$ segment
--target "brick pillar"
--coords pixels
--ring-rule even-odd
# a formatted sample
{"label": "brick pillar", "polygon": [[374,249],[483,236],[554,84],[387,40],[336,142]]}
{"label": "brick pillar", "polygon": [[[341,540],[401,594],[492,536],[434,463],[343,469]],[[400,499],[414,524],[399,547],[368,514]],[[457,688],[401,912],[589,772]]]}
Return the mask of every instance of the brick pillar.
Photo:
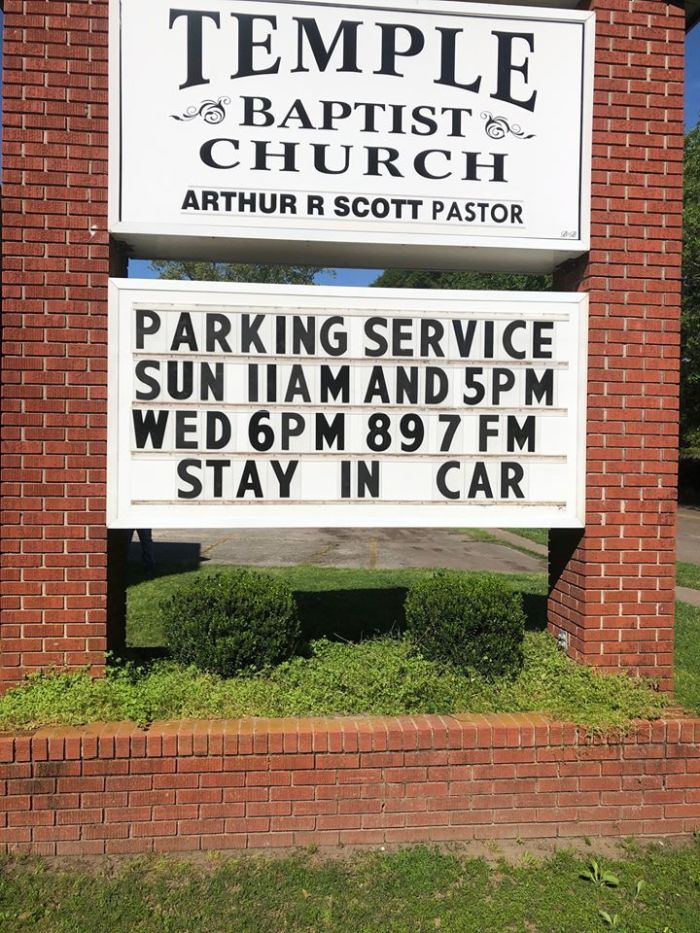
{"label": "brick pillar", "polygon": [[684,7],[640,0],[592,0],[597,15],[592,194],[591,254],[557,271],[555,288],[587,290],[590,300],[587,466],[587,523],[585,532],[550,533],[550,591],[548,611],[550,629],[567,634],[571,656],[607,668],[623,668],[659,679],[665,688],[672,684],[678,420],[682,196]]}
{"label": "brick pillar", "polygon": [[73,668],[89,664],[102,668],[106,643],[107,534],[105,526],[107,282],[109,263],[107,224],[107,0],[60,2],[52,0],[6,0],[5,9],[3,80],[4,102],[3,175],[3,334],[2,615],[0,623],[0,688],[18,679],[29,670],[50,666]]}

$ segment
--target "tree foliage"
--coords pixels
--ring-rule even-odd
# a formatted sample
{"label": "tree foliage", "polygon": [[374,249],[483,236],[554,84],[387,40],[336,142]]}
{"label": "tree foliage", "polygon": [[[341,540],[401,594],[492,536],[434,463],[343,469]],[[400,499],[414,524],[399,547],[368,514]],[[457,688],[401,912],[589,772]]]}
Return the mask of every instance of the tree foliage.
{"label": "tree foliage", "polygon": [[317,274],[325,270],[321,267],[294,265],[267,265],[221,262],[160,260],[151,262],[151,268],[158,272],[161,278],[171,280],[211,281],[218,282],[235,282],[259,284],[279,284],[312,285]]}
{"label": "tree foliage", "polygon": [[700,123],[686,136],[684,169],[685,175],[684,196],[683,293],[681,389],[681,446],[700,447]]}
{"label": "tree foliage", "polygon": [[550,276],[519,273],[498,273],[415,270],[387,269],[372,283],[375,287],[394,288],[436,288],[440,289],[542,291],[551,289],[552,280]]}

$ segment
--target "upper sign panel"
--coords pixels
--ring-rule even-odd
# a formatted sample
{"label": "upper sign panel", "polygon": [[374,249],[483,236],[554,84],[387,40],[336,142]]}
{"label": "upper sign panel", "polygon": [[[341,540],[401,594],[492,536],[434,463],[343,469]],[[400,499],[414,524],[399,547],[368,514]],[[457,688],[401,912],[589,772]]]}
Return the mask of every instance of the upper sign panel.
{"label": "upper sign panel", "polygon": [[340,4],[275,0],[194,0],[178,5],[170,0],[112,0],[110,230],[141,255],[305,261],[312,264],[425,265],[453,268],[544,270],[588,248],[593,13],[441,2],[396,2],[386,6],[355,0]]}

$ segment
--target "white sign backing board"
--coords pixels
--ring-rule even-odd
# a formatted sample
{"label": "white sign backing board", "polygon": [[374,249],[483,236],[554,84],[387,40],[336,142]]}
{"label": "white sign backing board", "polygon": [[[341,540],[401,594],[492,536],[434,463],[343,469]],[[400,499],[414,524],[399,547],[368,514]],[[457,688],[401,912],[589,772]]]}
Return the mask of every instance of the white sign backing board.
{"label": "white sign backing board", "polygon": [[505,526],[583,527],[584,513],[587,296],[582,294],[431,291],[245,285],[112,279],[110,283],[109,336],[108,517],[109,527],[428,527]]}
{"label": "white sign backing board", "polygon": [[591,113],[595,14],[583,11],[424,0],[322,2],[318,0],[147,0],[111,0],[110,83],[110,231],[139,255],[161,258],[251,259],[315,264],[497,269],[545,271],[589,248]]}

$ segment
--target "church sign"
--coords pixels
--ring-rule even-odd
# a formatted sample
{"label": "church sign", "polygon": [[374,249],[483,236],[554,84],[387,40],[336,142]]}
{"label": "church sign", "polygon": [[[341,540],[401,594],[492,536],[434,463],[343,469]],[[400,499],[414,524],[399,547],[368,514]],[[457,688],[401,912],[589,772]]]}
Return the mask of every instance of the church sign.
{"label": "church sign", "polygon": [[364,0],[333,3],[299,0],[111,0],[110,161],[110,230],[139,256],[219,258],[308,262],[314,264],[416,265],[455,268],[546,270],[589,247],[590,152],[594,13],[426,0],[398,0],[386,6]]}
{"label": "church sign", "polygon": [[111,279],[110,285],[109,458],[108,523],[113,527],[460,526],[582,527],[584,523],[585,381],[587,295],[563,293],[468,292],[266,286]]}

